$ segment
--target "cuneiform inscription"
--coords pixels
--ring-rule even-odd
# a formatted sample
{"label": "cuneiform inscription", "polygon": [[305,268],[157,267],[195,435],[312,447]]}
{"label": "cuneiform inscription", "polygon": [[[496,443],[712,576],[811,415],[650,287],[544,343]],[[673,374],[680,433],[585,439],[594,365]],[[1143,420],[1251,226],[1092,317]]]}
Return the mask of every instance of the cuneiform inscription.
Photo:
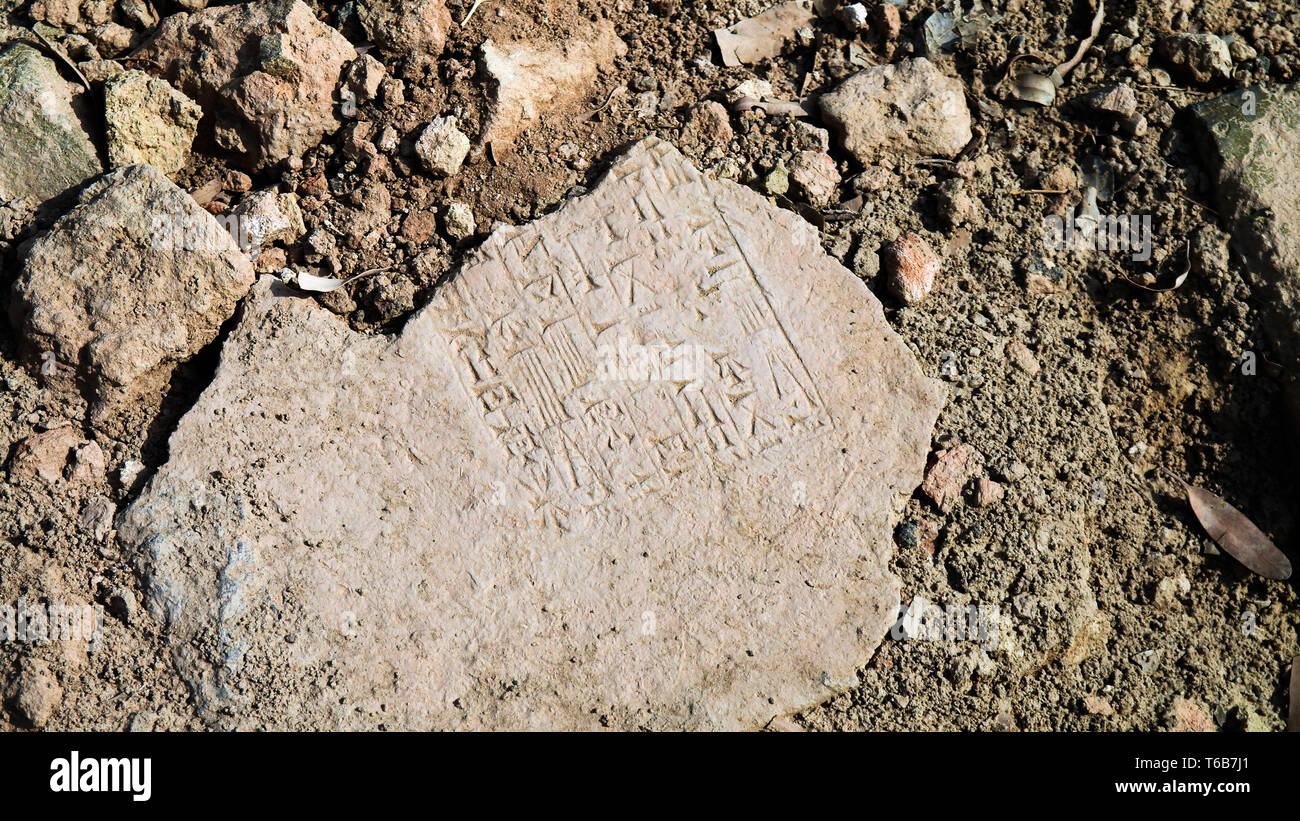
{"label": "cuneiform inscription", "polygon": [[[749,458],[795,438],[830,427],[831,421],[813,379],[763,291],[730,224],[712,203],[704,180],[679,165],[662,166],[653,158],[627,171],[631,203],[611,211],[591,204],[589,222],[561,240],[552,229],[531,227],[488,246],[471,282],[459,277],[443,287],[433,302],[468,389],[506,452],[511,471],[537,523],[566,527],[573,516],[598,509],[610,499],[632,499],[666,488],[675,476],[710,461],[723,464]],[[632,344],[705,351],[703,374],[651,380],[612,380],[600,361],[601,350]]]}

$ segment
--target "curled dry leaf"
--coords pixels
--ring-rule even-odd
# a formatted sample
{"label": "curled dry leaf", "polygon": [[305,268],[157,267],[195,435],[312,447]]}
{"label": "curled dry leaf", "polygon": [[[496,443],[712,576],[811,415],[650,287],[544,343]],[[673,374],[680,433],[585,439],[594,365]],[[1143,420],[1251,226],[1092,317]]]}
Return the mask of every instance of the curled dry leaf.
{"label": "curled dry leaf", "polygon": [[370,270],[348,278],[338,279],[322,277],[285,268],[276,273],[281,281],[301,291],[316,293],[328,293],[338,289],[356,280],[389,269],[385,267]]}
{"label": "curled dry leaf", "polygon": [[816,18],[809,0],[798,0],[778,5],[754,17],[743,20],[729,28],[719,29],[714,32],[724,65],[728,67],[754,63],[779,56],[787,41],[793,38],[798,29],[812,25]]}
{"label": "curled dry leaf", "polygon": [[1169,287],[1161,288],[1156,288],[1148,286],[1133,280],[1127,277],[1124,278],[1130,284],[1140,289],[1155,293],[1163,293],[1173,291],[1182,286],[1190,275],[1191,269],[1190,240],[1186,241],[1186,264],[1183,271],[1173,282]]}
{"label": "curled dry leaf", "polygon": [[1291,562],[1258,527],[1243,514],[1218,496],[1188,483],[1170,471],[1166,470],[1183,488],[1198,520],[1216,543],[1254,573],[1269,579],[1286,580],[1292,575]]}
{"label": "curled dry leaf", "polygon": [[[1041,106],[1049,106],[1054,103],[1057,91],[1065,82],[1064,78],[1080,61],[1099,35],[1104,16],[1104,0],[1098,0],[1096,11],[1091,24],[1089,35],[1080,41],[1073,57],[1045,72],[1022,70],[1016,75],[1012,95],[1015,99]],[[1034,55],[1018,55],[1008,66],[1008,72],[1019,59],[1030,58],[1044,63],[1048,61]]]}
{"label": "curled dry leaf", "polygon": [[807,109],[799,102],[775,100],[761,100],[751,97],[742,97],[731,106],[733,111],[741,113],[757,108],[762,110],[769,115],[788,115],[796,117],[805,117],[810,115]]}

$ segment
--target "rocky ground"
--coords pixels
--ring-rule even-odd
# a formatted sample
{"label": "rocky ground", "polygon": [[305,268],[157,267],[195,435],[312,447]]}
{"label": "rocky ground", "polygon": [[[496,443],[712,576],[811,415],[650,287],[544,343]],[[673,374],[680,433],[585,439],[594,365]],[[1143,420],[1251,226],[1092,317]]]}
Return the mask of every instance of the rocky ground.
{"label": "rocky ground", "polygon": [[[0,273],[10,322],[0,323],[0,602],[100,603],[106,615],[99,641],[0,641],[3,712],[11,728],[167,730],[302,725],[274,662],[251,678],[250,711],[233,717],[212,704],[221,673],[195,673],[196,659],[226,655],[228,636],[177,645],[173,578],[230,602],[232,558],[210,568],[187,550],[171,576],[141,535],[181,527],[218,535],[230,520],[196,497],[159,504],[175,475],[198,476],[225,499],[241,493],[240,478],[201,470],[267,437],[247,469],[274,471],[311,427],[292,420],[304,407],[271,408],[242,441],[214,441],[225,406],[265,388],[260,352],[293,359],[294,386],[320,375],[323,414],[375,404],[364,379],[339,372],[339,351],[381,351],[419,337],[410,320],[519,226],[566,226],[612,164],[646,136],[666,140],[716,184],[738,183],[815,231],[825,252],[864,282],[926,376],[945,383],[946,399],[879,556],[901,582],[897,605],[976,608],[988,634],[931,641],[896,628],[815,700],[792,694],[784,729],[1282,730],[1292,661],[1300,651],[1295,585],[1253,575],[1207,537],[1167,470],[1226,497],[1293,556],[1297,530],[1291,381],[1298,370],[1294,296],[1300,267],[1295,150],[1300,12],[1289,0],[1106,3],[1096,35],[1042,106],[1017,98],[1089,36],[1095,6],[1028,0],[938,6],[917,2],[788,4],[762,26],[713,33],[769,10],[772,0],[649,1],[255,3],[206,7],[205,0],[0,0]],[[1044,238],[1045,216],[1149,216],[1150,253],[1054,246]],[[279,275],[325,311],[264,312],[266,273]],[[288,323],[307,315],[327,330],[312,338]],[[653,720],[601,715],[612,726],[659,726]],[[369,706],[365,726],[383,727],[386,705]],[[277,642],[310,646],[277,623]],[[819,265],[808,248],[790,271]],[[297,510],[256,513],[292,524]],[[390,366],[375,354],[375,384]]]}

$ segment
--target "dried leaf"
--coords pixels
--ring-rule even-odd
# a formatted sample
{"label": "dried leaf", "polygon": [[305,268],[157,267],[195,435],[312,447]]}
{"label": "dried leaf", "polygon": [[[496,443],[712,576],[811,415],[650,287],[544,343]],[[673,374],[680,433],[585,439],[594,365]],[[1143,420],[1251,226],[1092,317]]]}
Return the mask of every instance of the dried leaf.
{"label": "dried leaf", "polygon": [[223,184],[221,178],[214,178],[199,188],[190,193],[195,202],[201,206],[205,206],[209,203],[221,193],[223,189]]}
{"label": "dried leaf", "polygon": [[742,97],[731,106],[733,111],[741,113],[757,108],[762,110],[769,115],[787,115],[797,117],[805,117],[810,115],[807,109],[799,102],[776,100],[767,100],[761,101],[752,97]]}
{"label": "dried leaf", "polygon": [[326,278],[285,268],[280,270],[276,275],[285,283],[301,291],[317,293],[328,293],[338,289],[360,278],[388,270],[391,266],[373,269],[351,277],[342,279]]}
{"label": "dried leaf", "polygon": [[1203,489],[1191,485],[1170,471],[1165,471],[1182,485],[1195,515],[1206,531],[1217,544],[1253,572],[1266,578],[1286,581],[1292,574],[1291,562],[1257,526],[1238,510],[1219,497]]}
{"label": "dried leaf", "polygon": [[714,35],[720,50],[724,65],[730,67],[754,63],[779,56],[787,41],[793,38],[798,29],[812,25],[815,15],[808,0],[797,0],[776,6],[754,17],[743,20],[728,28],[716,30]]}

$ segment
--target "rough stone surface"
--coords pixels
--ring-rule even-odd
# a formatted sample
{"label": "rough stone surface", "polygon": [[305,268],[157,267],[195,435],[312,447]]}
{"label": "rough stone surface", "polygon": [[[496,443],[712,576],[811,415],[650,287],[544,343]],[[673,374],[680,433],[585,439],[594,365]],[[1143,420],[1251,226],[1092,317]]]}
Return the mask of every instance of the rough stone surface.
{"label": "rough stone surface", "polygon": [[1159,54],[1195,82],[1203,84],[1232,79],[1233,63],[1227,42],[1217,35],[1204,33],[1179,33],[1162,38],[1158,45]]}
{"label": "rough stone surface", "polygon": [[474,234],[476,229],[476,222],[474,214],[468,205],[458,202],[452,202],[447,207],[444,217],[444,226],[449,237],[454,241],[464,241]]}
{"label": "rough stone surface", "polygon": [[1264,303],[1271,308],[1266,316],[1285,372],[1300,373],[1300,162],[1300,85],[1277,87],[1257,87],[1230,93],[1194,106],[1192,111],[1202,130],[1202,141],[1211,164],[1218,169],[1217,197],[1221,211],[1231,224],[1236,246],[1251,263],[1245,268],[1270,298]]}
{"label": "rough stone surface", "polygon": [[451,24],[451,15],[444,0],[370,0],[358,5],[359,17],[370,39],[387,52],[401,56],[416,56],[427,60],[435,58],[442,52]]}
{"label": "rough stone surface", "polygon": [[214,115],[217,146],[235,153],[251,168],[263,168],[290,157],[297,157],[342,123],[336,112],[336,91],[344,67],[358,55],[342,34],[321,22],[301,0],[270,0],[172,15],[162,21],[153,37],[134,54],[161,66],[165,77]]}
{"label": "rough stone surface", "polygon": [[18,676],[14,679],[10,700],[14,711],[21,722],[29,728],[40,729],[47,725],[56,712],[63,698],[63,691],[47,662],[31,658],[21,661]]}
{"label": "rough stone surface", "polygon": [[1138,100],[1135,92],[1130,86],[1123,84],[1117,84],[1102,88],[1083,97],[1083,101],[1089,108],[1100,113],[1122,118],[1132,117],[1137,112]]}
{"label": "rough stone surface", "polygon": [[[916,486],[942,395],[941,383],[926,378],[868,290],[821,249],[815,229],[745,188],[703,176],[669,145],[651,138],[633,147],[589,194],[524,227],[501,226],[396,338],[357,335],[328,313],[266,278],[257,284],[227,343],[215,379],[169,441],[170,457],[123,518],[120,536],[136,553],[152,613],[161,620],[202,715],[218,725],[411,728],[754,728],[844,690],[892,624],[900,587],[887,570],[896,499]],[[260,713],[252,688],[276,692],[276,713]]]}
{"label": "rough stone surface", "polygon": [[164,80],[153,78],[141,71],[129,70],[115,76],[106,83],[104,88],[106,131],[109,161],[112,167],[140,164],[151,164],[169,175],[185,167],[203,112],[199,106]]}
{"label": "rough stone surface", "polygon": [[249,262],[224,227],[154,167],[139,164],[112,171],[87,186],[78,205],[29,245],[13,290],[10,315],[20,335],[24,358],[34,369],[54,362],[46,381],[57,386],[75,374],[101,399],[116,399],[162,388],[173,365],[190,357],[211,341],[255,278]]}
{"label": "rough stone surface", "polygon": [[970,116],[961,81],[943,74],[926,58],[916,58],[898,63],[872,67],[853,75],[833,91],[823,96],[820,103],[823,117],[843,135],[844,148],[863,164],[871,164],[883,155],[954,156],[969,142],[972,136]]}
{"label": "rough stone surface", "polygon": [[835,162],[829,155],[821,151],[805,150],[796,153],[791,161],[789,170],[790,178],[804,199],[813,206],[821,208],[835,203],[841,179]]}
{"label": "rough stone surface", "polygon": [[609,21],[602,21],[577,30],[558,47],[551,44],[510,43],[498,45],[489,40],[482,45],[482,66],[496,85],[494,108],[483,138],[484,143],[510,144],[526,129],[549,110],[559,109],[579,101],[590,89],[601,69],[611,66],[615,59],[626,54],[627,48]]}
{"label": "rough stone surface", "polygon": [[232,212],[240,219],[247,221],[247,225],[241,228],[252,247],[260,248],[278,242],[292,246],[307,232],[295,193],[281,193],[275,188],[258,190],[248,194]]}
{"label": "rough stone surface", "polygon": [[0,51],[0,141],[4,157],[0,164],[0,202],[23,198],[39,204],[100,173],[102,168],[96,149],[83,124],[82,89],[62,79],[53,61],[27,45],[13,44]]}
{"label": "rough stone surface", "polygon": [[950,512],[961,499],[962,488],[977,467],[978,454],[969,445],[959,444],[951,448],[937,452],[932,456],[921,489],[944,513]]}
{"label": "rough stone surface", "polygon": [[386,75],[385,67],[375,58],[368,54],[363,54],[349,65],[346,72],[346,76],[348,87],[358,100],[367,101],[375,98]]}
{"label": "rough stone surface", "polygon": [[471,148],[469,138],[457,128],[455,117],[439,117],[430,122],[421,133],[415,145],[415,152],[426,169],[437,176],[450,177],[458,173]]}

